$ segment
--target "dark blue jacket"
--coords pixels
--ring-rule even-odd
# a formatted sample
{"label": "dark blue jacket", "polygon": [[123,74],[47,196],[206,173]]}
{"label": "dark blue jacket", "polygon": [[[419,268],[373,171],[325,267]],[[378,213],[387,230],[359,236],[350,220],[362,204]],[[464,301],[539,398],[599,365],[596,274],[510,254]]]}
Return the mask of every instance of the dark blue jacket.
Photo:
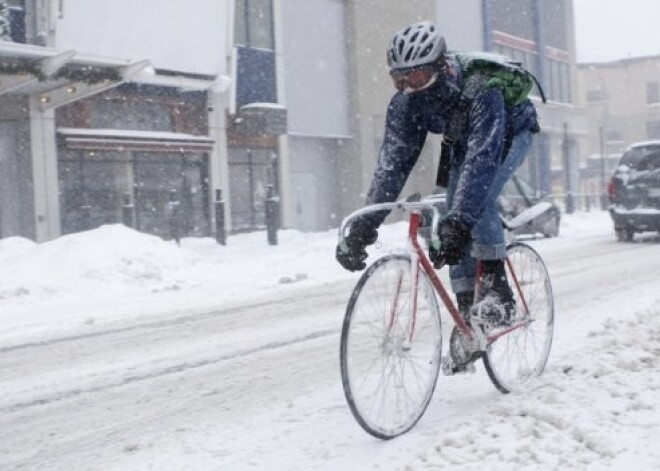
{"label": "dark blue jacket", "polygon": [[[525,130],[535,132],[539,130],[535,108],[529,100],[512,107],[505,104],[502,92],[498,89],[488,88],[478,92],[473,101],[459,140],[454,146],[451,164],[453,172],[465,162],[462,170],[450,213],[471,227],[479,218],[483,209],[483,202],[503,157],[505,139]],[[453,73],[444,80],[439,80],[426,90],[409,94],[398,92],[392,98],[387,111],[385,135],[379,154],[376,170],[367,195],[367,204],[396,201],[420,154],[428,132],[442,134],[460,95],[461,75],[455,63],[450,69]],[[369,218],[372,224],[379,225],[388,213],[379,213]]]}

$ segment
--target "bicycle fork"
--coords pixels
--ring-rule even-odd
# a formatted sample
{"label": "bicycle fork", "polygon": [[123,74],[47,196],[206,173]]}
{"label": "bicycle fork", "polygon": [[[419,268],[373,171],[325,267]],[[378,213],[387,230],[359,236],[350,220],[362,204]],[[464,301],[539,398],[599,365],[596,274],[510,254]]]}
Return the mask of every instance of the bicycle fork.
{"label": "bicycle fork", "polygon": [[406,319],[405,336],[396,337],[395,330],[399,323],[401,311],[399,304],[402,293],[403,283],[405,274],[403,269],[399,270],[395,284],[396,286],[388,316],[387,335],[384,343],[391,345],[393,342],[397,343],[396,347],[400,348],[401,353],[408,352],[411,347],[416,323],[417,309],[417,291],[419,280],[419,267],[414,259],[409,274],[411,287],[408,302],[408,315]]}
{"label": "bicycle fork", "polygon": [[[400,347],[402,352],[408,352],[411,348],[415,331],[417,319],[418,295],[421,265],[418,253],[412,249],[411,256],[410,272],[408,274],[410,282],[410,289],[408,303],[408,315],[406,320],[405,337],[400,339]],[[398,322],[400,314],[399,304],[405,273],[401,269],[397,275],[396,286],[390,310],[387,331],[387,340],[391,341],[393,337],[393,331]],[[416,235],[415,231],[411,231],[411,237]]]}

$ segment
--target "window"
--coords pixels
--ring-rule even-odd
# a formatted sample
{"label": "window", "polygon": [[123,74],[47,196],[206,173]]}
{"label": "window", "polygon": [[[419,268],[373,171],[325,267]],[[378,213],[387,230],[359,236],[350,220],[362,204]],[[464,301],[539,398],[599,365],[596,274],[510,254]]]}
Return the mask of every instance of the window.
{"label": "window", "polygon": [[605,101],[607,97],[605,90],[599,89],[594,89],[596,90],[591,90],[587,92],[587,101],[590,103],[596,103]]}
{"label": "window", "polygon": [[[69,233],[90,229],[106,224],[123,222],[125,197],[134,203],[135,228],[141,231],[166,237],[171,236],[169,205],[170,199],[173,195],[182,207],[181,231],[184,235],[197,236],[208,236],[210,229],[208,174],[207,154],[191,152],[180,153],[168,151],[135,151],[100,149],[84,150],[61,148],[58,153],[58,176],[59,180],[62,232]],[[99,139],[99,147],[104,145]],[[167,143],[162,142],[163,147],[167,147]]]}
{"label": "window", "polygon": [[607,129],[606,132],[605,138],[608,143],[616,142],[620,142],[623,141],[622,134],[620,130],[616,129]]}
{"label": "window", "polygon": [[660,121],[656,120],[655,121],[651,121],[646,124],[647,139],[651,140],[652,139],[660,139]]}
{"label": "window", "polygon": [[236,0],[235,17],[235,44],[255,48],[274,50],[273,23],[273,7],[272,0]]}
{"label": "window", "polygon": [[233,229],[238,231],[265,227],[266,222],[265,215],[267,193],[269,184],[274,184],[278,181],[275,176],[277,172],[275,155],[269,149],[251,149],[229,148],[229,167],[232,220]]}
{"label": "window", "polygon": [[18,43],[26,43],[25,5],[24,4],[24,0],[4,0],[4,17],[0,19],[1,24],[0,27],[0,33],[2,36],[2,40],[9,40]]}
{"label": "window", "polygon": [[567,103],[571,103],[572,99],[571,78],[569,65],[566,63],[561,63],[560,66],[561,92],[561,101]]}
{"label": "window", "polygon": [[640,170],[644,168],[651,168],[657,164],[656,160],[660,154],[660,148],[657,146],[650,146],[646,147],[640,147],[634,148],[625,152],[621,159],[620,165],[626,165],[631,168]]}
{"label": "window", "polygon": [[236,0],[235,21],[235,42],[237,54],[236,87],[236,106],[239,107],[246,104],[258,102],[277,103],[277,89],[273,29],[273,0]]}
{"label": "window", "polygon": [[646,97],[647,95],[647,104],[656,104],[660,103],[660,99],[659,86],[657,81],[653,82],[648,82],[646,88],[647,92]]}
{"label": "window", "polygon": [[493,29],[530,40],[534,40],[533,7],[533,0],[494,0],[491,2]]}

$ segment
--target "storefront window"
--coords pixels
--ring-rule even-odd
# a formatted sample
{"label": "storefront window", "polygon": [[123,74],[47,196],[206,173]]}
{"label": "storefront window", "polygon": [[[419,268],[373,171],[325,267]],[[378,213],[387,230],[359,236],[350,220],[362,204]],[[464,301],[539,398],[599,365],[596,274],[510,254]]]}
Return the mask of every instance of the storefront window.
{"label": "storefront window", "polygon": [[123,223],[123,203],[127,196],[134,205],[136,230],[166,237],[170,236],[169,203],[171,199],[178,201],[181,207],[181,234],[191,236],[208,236],[210,230],[209,217],[208,165],[206,154],[126,151],[94,150],[64,150],[60,151],[59,170],[61,208],[63,233],[70,233],[94,228],[106,224]]}
{"label": "storefront window", "polygon": [[[246,149],[232,148],[229,152],[229,165],[231,198],[232,202],[231,206],[233,229],[237,231],[261,228],[265,227],[265,203],[269,184],[276,185],[277,180],[275,176],[277,171],[275,153],[270,149]],[[278,189],[274,186],[274,190],[277,194]]]}

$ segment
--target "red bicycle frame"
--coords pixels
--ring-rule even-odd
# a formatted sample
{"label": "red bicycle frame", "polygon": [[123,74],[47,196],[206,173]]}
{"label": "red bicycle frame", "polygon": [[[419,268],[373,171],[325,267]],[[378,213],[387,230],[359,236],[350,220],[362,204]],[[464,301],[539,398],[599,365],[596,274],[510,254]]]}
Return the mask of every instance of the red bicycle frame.
{"label": "red bicycle frame", "polygon": [[[472,341],[474,337],[474,331],[465,321],[442,283],[426,253],[420,244],[417,236],[421,220],[421,213],[414,211],[410,213],[409,226],[409,240],[415,252],[418,262],[415,272],[412,292],[414,297],[412,305],[413,313],[411,317],[411,326],[409,340],[412,340],[416,315],[416,296],[419,277],[418,272],[420,265],[428,275],[436,291],[448,310],[457,327],[465,337]],[[507,334],[528,324],[531,320],[527,319],[506,328],[489,334],[485,338],[488,344]],[[513,270],[511,262],[507,257],[506,262],[516,289],[522,301],[525,313],[529,312],[518,278]],[[480,261],[477,265],[477,280],[481,279],[482,270]],[[397,290],[397,300],[399,289]]]}

